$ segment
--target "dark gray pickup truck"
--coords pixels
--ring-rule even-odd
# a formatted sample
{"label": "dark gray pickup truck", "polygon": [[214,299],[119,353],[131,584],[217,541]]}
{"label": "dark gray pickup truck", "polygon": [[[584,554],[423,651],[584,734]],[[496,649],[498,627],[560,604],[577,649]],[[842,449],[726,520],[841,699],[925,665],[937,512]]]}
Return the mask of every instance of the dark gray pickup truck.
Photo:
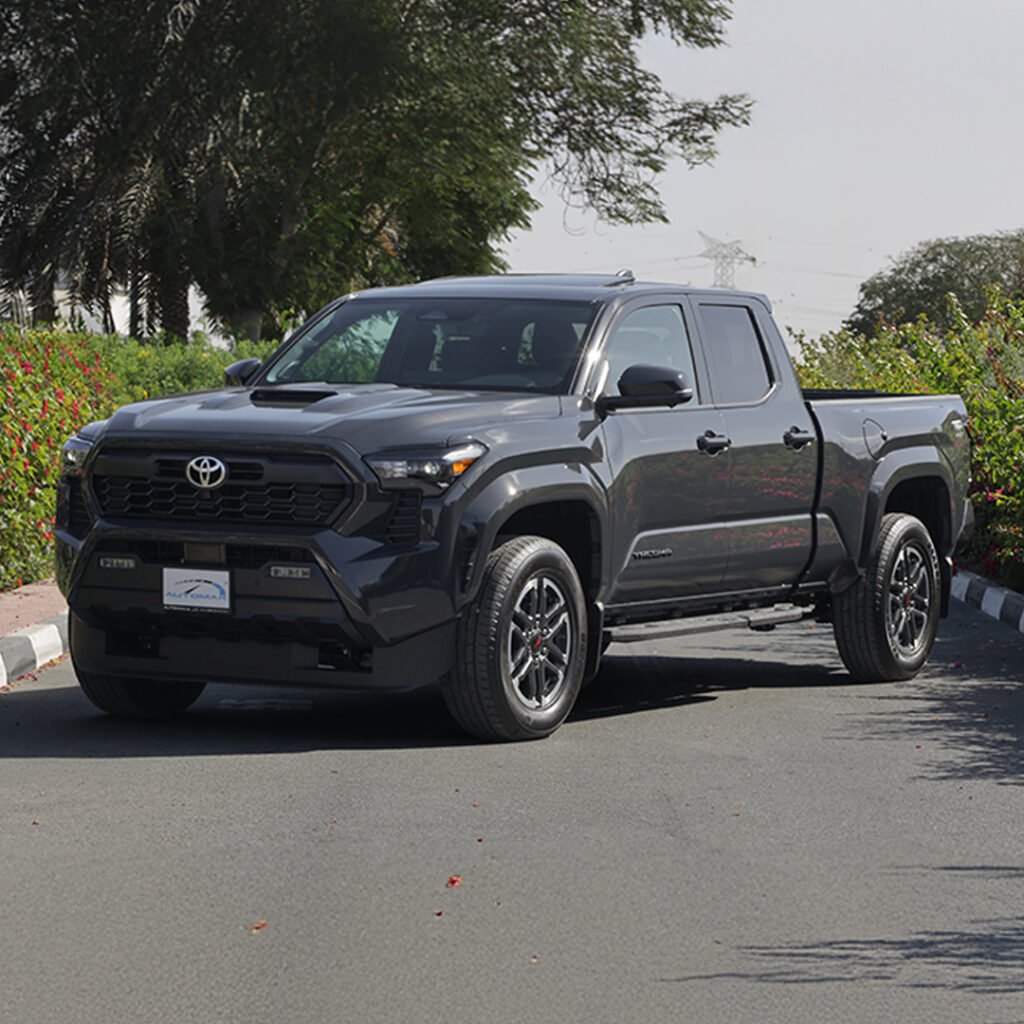
{"label": "dark gray pickup truck", "polygon": [[857,680],[909,679],[925,662],[948,602],[953,551],[970,524],[967,414],[959,397],[801,391],[765,297],[639,282],[622,275],[448,279],[346,295],[319,312],[265,362],[235,363],[223,390],[137,403],[83,430],[65,445],[58,518],[57,575],[69,602],[72,658],[83,690],[99,708],[123,716],[167,715],[187,709],[208,681],[401,690],[440,680],[446,703],[462,727],[480,738],[513,740],[548,736],[563,722],[608,645],[733,625],[762,629],[804,617],[833,622],[840,657]]}

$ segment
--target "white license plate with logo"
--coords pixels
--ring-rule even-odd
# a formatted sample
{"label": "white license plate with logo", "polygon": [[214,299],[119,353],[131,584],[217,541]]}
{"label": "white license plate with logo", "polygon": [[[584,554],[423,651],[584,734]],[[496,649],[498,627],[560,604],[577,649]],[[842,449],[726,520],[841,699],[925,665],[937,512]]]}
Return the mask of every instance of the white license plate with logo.
{"label": "white license plate with logo", "polygon": [[231,612],[230,571],[181,568],[163,568],[163,606],[168,609],[191,611]]}

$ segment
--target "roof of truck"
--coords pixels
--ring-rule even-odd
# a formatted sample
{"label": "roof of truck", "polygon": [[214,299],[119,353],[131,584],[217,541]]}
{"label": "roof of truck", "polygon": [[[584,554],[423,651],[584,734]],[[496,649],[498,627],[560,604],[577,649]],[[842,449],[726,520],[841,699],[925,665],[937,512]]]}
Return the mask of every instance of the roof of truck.
{"label": "roof of truck", "polygon": [[516,274],[436,278],[415,284],[362,290],[349,296],[398,297],[422,296],[453,297],[511,297],[527,299],[606,301],[614,294],[662,294],[672,292],[704,296],[726,296],[757,300],[771,309],[771,302],[761,293],[716,290],[672,283],[646,282],[637,281],[628,270],[615,274]]}

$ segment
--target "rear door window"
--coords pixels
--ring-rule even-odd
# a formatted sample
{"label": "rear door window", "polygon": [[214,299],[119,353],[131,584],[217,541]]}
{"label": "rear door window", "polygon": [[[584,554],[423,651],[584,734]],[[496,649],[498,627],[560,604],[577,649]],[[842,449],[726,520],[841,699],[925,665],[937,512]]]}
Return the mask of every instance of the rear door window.
{"label": "rear door window", "polygon": [[714,375],[718,404],[743,404],[754,403],[766,396],[774,384],[774,377],[764,344],[750,310],[746,306],[700,303],[699,310],[706,346],[706,353]]}

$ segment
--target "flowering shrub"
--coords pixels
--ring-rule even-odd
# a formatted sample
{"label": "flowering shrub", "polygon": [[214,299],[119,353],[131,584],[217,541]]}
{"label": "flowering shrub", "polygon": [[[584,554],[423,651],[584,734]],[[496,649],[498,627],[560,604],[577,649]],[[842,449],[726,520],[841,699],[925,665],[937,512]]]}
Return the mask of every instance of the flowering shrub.
{"label": "flowering shrub", "polygon": [[49,574],[54,510],[54,482],[62,441],[83,423],[102,417],[113,403],[115,393],[110,373],[106,369],[97,340],[86,335],[77,336],[57,331],[20,332],[9,325],[0,330],[3,411],[0,438],[4,457],[0,463],[0,589]]}
{"label": "flowering shrub", "polygon": [[842,331],[813,340],[801,339],[798,371],[804,387],[852,387],[908,392],[955,393],[962,395],[968,411],[973,442],[972,493],[978,527],[969,552],[987,574],[999,577],[1012,588],[1024,588],[1024,420],[1024,306],[995,293],[982,320],[972,325],[951,299],[952,327],[942,331],[922,320],[912,324],[882,327],[872,339]]}
{"label": "flowering shrub", "polygon": [[219,387],[225,365],[251,355],[264,357],[274,348],[272,344],[240,346],[231,352],[203,343],[156,347],[122,339],[61,330],[26,330],[8,323],[0,326],[0,398],[3,402],[0,435],[0,591],[51,574],[56,479],[62,442],[86,423],[103,418],[127,402],[169,393]]}

